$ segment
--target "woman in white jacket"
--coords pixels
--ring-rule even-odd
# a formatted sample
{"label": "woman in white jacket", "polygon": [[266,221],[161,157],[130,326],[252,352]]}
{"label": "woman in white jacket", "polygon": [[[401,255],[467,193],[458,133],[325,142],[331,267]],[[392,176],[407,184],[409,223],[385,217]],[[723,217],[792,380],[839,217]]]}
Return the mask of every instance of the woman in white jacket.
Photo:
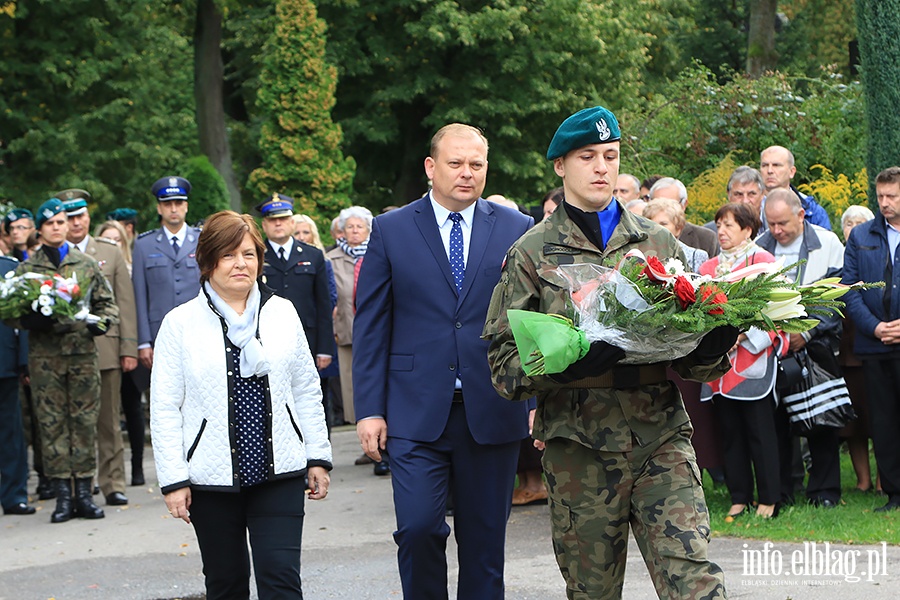
{"label": "woman in white jacket", "polygon": [[252,217],[225,210],[207,219],[195,255],[201,271],[201,292],[196,298],[172,310],[164,319],[155,344],[151,391],[151,432],[159,483],[171,515],[195,526],[206,578],[207,599],[249,598],[250,557],[247,546],[248,530],[259,598],[301,598],[300,555],[305,493],[314,500],[326,497],[332,455],[322,406],[319,379],[300,321],[292,304],[258,283],[264,252],[263,241]]}

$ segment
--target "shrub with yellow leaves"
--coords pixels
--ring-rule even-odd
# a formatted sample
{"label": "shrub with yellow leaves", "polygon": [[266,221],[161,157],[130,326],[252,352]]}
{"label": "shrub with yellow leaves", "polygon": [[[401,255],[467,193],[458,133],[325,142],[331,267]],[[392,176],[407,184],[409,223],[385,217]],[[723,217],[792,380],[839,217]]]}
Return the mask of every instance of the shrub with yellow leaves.
{"label": "shrub with yellow leaves", "polygon": [[852,179],[842,173],[836,175],[824,165],[816,164],[809,169],[813,172],[818,171],[820,176],[811,182],[799,185],[798,189],[805,194],[812,195],[828,214],[832,224],[832,230],[842,237],[840,222],[841,217],[846,209],[852,205],[868,205],[868,179],[865,167],[854,175]]}
{"label": "shrub with yellow leaves", "polygon": [[732,173],[737,166],[734,161],[732,153],[728,153],[717,165],[700,173],[687,187],[688,195],[688,205],[686,211],[686,218],[689,222],[700,225],[712,220],[717,210],[727,202],[727,183]]}

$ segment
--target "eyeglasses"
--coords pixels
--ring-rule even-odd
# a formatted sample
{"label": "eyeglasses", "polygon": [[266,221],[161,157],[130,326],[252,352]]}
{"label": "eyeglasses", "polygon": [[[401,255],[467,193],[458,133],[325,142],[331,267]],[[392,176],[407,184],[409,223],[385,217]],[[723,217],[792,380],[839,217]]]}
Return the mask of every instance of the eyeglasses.
{"label": "eyeglasses", "polygon": [[28,231],[33,229],[35,228],[31,226],[19,225],[13,225],[9,227],[10,232],[11,231]]}

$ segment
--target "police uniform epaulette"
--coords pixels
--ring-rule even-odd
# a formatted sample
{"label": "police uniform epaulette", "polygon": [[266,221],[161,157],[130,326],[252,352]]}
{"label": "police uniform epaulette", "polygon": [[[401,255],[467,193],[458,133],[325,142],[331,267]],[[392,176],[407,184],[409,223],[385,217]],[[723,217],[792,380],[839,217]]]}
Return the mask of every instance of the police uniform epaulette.
{"label": "police uniform epaulette", "polygon": [[94,239],[95,241],[104,243],[109,244],[114,246],[118,246],[117,242],[108,238],[100,237],[95,237]]}
{"label": "police uniform epaulette", "polygon": [[158,229],[153,229],[140,233],[137,237],[137,239],[140,239],[146,236],[151,235],[156,233],[160,230]]}
{"label": "police uniform epaulette", "polygon": [[12,261],[13,263],[17,265],[20,261],[16,258],[14,256],[6,255],[0,255],[0,263],[4,260]]}

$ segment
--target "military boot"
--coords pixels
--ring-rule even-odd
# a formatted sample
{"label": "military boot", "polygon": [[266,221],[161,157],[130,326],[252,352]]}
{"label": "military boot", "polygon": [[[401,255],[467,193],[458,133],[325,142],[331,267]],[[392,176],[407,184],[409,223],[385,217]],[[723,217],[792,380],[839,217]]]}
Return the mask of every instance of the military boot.
{"label": "military boot", "polygon": [[39,500],[46,500],[56,498],[56,491],[52,480],[41,474],[39,474],[39,479],[35,494],[36,493]]}
{"label": "military boot", "polygon": [[92,497],[92,477],[85,478],[75,478],[75,505],[74,516],[87,519],[99,519],[105,517],[104,511],[93,502]]}
{"label": "military boot", "polygon": [[53,478],[50,481],[55,490],[55,494],[57,502],[56,507],[51,516],[51,523],[60,523],[70,520],[73,516],[73,503],[71,481],[70,479]]}

